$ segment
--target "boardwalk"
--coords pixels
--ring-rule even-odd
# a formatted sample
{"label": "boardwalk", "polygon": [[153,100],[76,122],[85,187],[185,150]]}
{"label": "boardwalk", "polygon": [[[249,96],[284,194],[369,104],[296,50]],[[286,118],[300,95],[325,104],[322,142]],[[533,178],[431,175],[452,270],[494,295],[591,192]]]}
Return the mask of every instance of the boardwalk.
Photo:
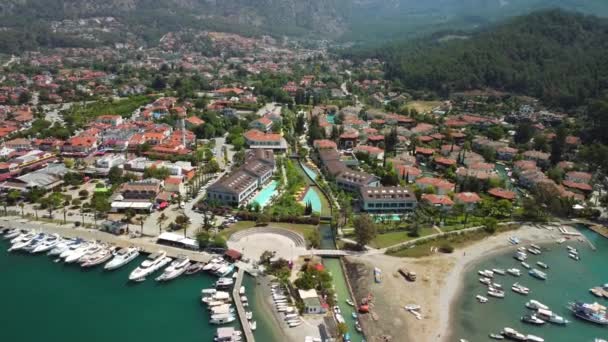
{"label": "boardwalk", "polygon": [[242,282],[244,275],[244,268],[239,268],[236,281],[234,285],[233,292],[233,297],[235,304],[244,333],[246,342],[251,342],[255,341],[254,336],[247,319],[245,310],[241,301],[239,292]]}

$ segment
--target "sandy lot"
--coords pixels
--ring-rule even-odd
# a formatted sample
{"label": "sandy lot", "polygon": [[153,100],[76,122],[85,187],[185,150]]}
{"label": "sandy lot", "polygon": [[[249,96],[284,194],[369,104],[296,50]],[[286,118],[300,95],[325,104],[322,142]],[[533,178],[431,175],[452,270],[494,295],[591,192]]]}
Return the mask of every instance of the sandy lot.
{"label": "sandy lot", "polygon": [[[449,332],[451,305],[454,298],[458,293],[462,279],[463,273],[467,266],[490,255],[514,248],[507,240],[509,236],[515,235],[521,239],[523,244],[534,242],[538,243],[555,242],[560,236],[558,231],[524,225],[519,230],[497,234],[447,255],[438,254],[430,257],[417,259],[407,258],[397,258],[385,255],[376,255],[347,258],[349,275],[358,302],[371,293],[373,298],[372,314],[362,316],[362,324],[369,341],[412,341],[433,342],[446,341]],[[416,282],[408,282],[397,272],[402,266],[419,274]],[[406,304],[417,304],[421,306],[422,319],[418,320],[403,308]],[[374,283],[372,267],[381,267],[383,274],[383,281],[379,284]]]}

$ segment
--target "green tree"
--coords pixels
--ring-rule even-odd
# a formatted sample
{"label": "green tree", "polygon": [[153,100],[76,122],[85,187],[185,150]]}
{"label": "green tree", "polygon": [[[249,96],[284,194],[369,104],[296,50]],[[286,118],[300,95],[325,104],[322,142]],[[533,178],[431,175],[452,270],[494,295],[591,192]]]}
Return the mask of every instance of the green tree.
{"label": "green tree", "polygon": [[364,214],[356,217],[353,223],[354,227],[355,240],[360,247],[364,247],[376,236],[377,232],[377,227],[371,216]]}
{"label": "green tree", "polygon": [[204,230],[199,230],[199,231],[196,235],[196,239],[198,243],[200,249],[204,249],[205,248],[209,245],[210,241],[210,236],[208,232]]}
{"label": "green tree", "polygon": [[157,224],[159,228],[159,234],[162,233],[162,227],[163,223],[169,218],[164,214],[166,213],[162,213],[158,216],[157,220]]}

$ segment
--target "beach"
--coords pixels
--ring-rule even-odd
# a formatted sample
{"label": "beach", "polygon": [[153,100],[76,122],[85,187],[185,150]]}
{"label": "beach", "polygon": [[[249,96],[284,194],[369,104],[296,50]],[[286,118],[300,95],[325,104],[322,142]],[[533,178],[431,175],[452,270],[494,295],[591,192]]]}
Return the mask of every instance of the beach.
{"label": "beach", "polygon": [[[508,242],[508,236],[516,236],[524,243],[543,243],[554,242],[562,236],[557,229],[550,230],[539,226],[525,225],[516,230],[499,233],[456,250],[451,254],[439,254],[422,258],[400,258],[384,255],[373,255],[362,257],[347,257],[350,278],[357,300],[370,294],[374,296],[373,315],[363,315],[362,324],[369,341],[402,341],[407,333],[407,341],[446,341],[449,335],[454,301],[458,296],[466,269],[494,254],[517,248]],[[417,282],[408,282],[397,271],[402,267],[416,272],[418,276]],[[407,304],[416,304],[421,306],[422,319],[418,320],[403,308]],[[378,267],[382,269],[384,276],[382,283],[378,284],[374,283],[371,268]]]}

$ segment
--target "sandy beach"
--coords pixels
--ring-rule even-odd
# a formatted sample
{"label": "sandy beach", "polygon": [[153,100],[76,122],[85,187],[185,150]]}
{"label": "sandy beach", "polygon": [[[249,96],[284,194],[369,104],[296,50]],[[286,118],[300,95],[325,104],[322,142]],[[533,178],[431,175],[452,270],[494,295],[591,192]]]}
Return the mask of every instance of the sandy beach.
{"label": "sandy beach", "polygon": [[[371,293],[374,297],[372,314],[362,316],[362,324],[369,341],[447,341],[451,322],[452,304],[459,292],[466,270],[487,257],[515,247],[508,242],[508,236],[517,236],[524,243],[545,243],[554,242],[561,237],[558,230],[532,226],[523,226],[517,230],[499,233],[465,247],[457,249],[453,254],[439,254],[423,258],[398,258],[385,255],[376,255],[347,258],[349,273],[357,301]],[[418,273],[418,279],[415,283],[406,281],[397,271],[401,266]],[[416,304],[421,306],[422,320],[417,319],[403,308],[406,304]],[[384,276],[381,284],[374,283],[371,269],[375,266],[382,269]]]}

